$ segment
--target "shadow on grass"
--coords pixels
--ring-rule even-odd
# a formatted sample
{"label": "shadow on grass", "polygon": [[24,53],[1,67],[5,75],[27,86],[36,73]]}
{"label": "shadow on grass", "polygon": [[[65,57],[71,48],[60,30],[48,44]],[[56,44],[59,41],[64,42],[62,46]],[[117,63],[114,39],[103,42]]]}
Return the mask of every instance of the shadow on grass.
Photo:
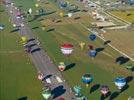
{"label": "shadow on grass", "polygon": [[28,99],[27,96],[22,97],[18,98],[18,100],[27,100]]}
{"label": "shadow on grass", "polygon": [[127,83],[131,82],[133,80],[133,76],[128,76],[125,78]]}
{"label": "shadow on grass", "polygon": [[57,11],[52,11],[54,12],[43,13],[45,14],[34,15],[34,18],[33,19],[28,21],[29,22],[30,22],[34,21],[43,16],[52,14],[56,12]]}
{"label": "shadow on grass", "polygon": [[104,48],[100,48],[102,47],[98,48],[95,49],[97,53],[98,53],[104,50]]}
{"label": "shadow on grass", "polygon": [[101,95],[101,96],[100,100],[105,100],[107,98],[111,95],[111,92],[109,92],[105,95],[107,96]]}
{"label": "shadow on grass", "polygon": [[70,63],[72,64],[67,65],[65,71],[70,69],[74,67],[76,64],[74,63]]}
{"label": "shadow on grass", "polygon": [[66,91],[63,86],[64,85],[61,85],[53,89],[51,93],[52,93],[53,97],[53,99],[54,99],[60,96],[66,92]]}
{"label": "shadow on grass", "polygon": [[107,44],[111,43],[111,40],[108,40],[104,42],[104,45],[109,45]]}
{"label": "shadow on grass", "polygon": [[96,84],[92,86],[90,90],[90,93],[95,92],[98,88],[99,90],[100,85],[101,84]]}
{"label": "shadow on grass", "polygon": [[128,83],[127,85],[126,85],[121,89],[120,93],[121,93],[128,89],[129,87]]}
{"label": "shadow on grass", "polygon": [[117,97],[118,97],[120,93],[116,91],[112,93],[109,99],[109,100],[113,100]]}
{"label": "shadow on grass", "polygon": [[121,56],[116,58],[116,63],[119,63],[121,65],[127,63],[129,60],[129,58]]}
{"label": "shadow on grass", "polygon": [[18,28],[16,29],[15,29],[11,31],[10,32],[10,33],[17,32],[21,29]]}
{"label": "shadow on grass", "polygon": [[31,29],[38,29],[40,27],[36,26],[38,27],[34,27]]}
{"label": "shadow on grass", "polygon": [[41,50],[40,48],[37,48],[33,50],[32,49],[31,53],[34,53]]}
{"label": "shadow on grass", "polygon": [[50,32],[55,30],[55,28],[50,28],[52,29],[49,29],[45,32]]}

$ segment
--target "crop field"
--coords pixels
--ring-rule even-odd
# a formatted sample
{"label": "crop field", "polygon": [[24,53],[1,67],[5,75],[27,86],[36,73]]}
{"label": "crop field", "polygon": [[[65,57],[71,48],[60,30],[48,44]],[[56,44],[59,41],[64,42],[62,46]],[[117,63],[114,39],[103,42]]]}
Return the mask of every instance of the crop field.
{"label": "crop field", "polygon": [[131,57],[134,58],[134,51],[133,53],[134,49],[134,45],[133,47],[134,39],[132,38],[134,35],[134,31],[133,30],[129,30],[125,29],[123,30],[109,30],[105,33],[103,33],[105,38],[109,40],[113,40],[111,42],[111,44],[117,48],[121,51],[125,53]]}
{"label": "crop field", "polygon": [[4,24],[5,25],[5,29],[1,31],[0,32],[0,100],[17,100],[22,97],[25,98],[27,98],[29,100],[43,100],[42,95],[41,97],[42,86],[40,82],[39,82],[37,78],[37,74],[36,70],[32,64],[30,60],[23,50],[23,46],[20,41],[20,38],[17,32],[9,32],[12,31],[14,29],[8,19],[8,17],[6,11],[5,11],[3,6],[0,5],[0,14],[1,18],[0,19],[0,23]]}
{"label": "crop field", "polygon": [[112,13],[112,14],[116,16],[121,18],[122,19],[131,23],[134,22],[134,11],[133,10],[127,11],[122,11],[116,10],[118,11],[115,10],[110,12]]}
{"label": "crop field", "polygon": [[[55,3],[50,0],[48,0],[47,3],[42,3],[40,4],[42,8],[46,9],[46,12],[52,11],[56,11],[56,12],[46,15],[41,16],[36,19],[32,20],[34,18],[30,17],[24,20],[30,21],[29,22],[29,26],[40,41],[43,48],[46,50],[50,57],[57,66],[59,62],[63,61],[67,65],[72,64],[76,65],[70,68],[62,73],[64,77],[68,84],[72,87],[76,85],[80,85],[82,88],[82,92],[88,99],[89,100],[100,100],[101,94],[99,88],[95,90],[91,93],[90,92],[93,87],[98,84],[99,86],[105,84],[109,86],[111,93],[111,95],[105,100],[126,100],[129,96],[133,95],[134,89],[134,80],[128,82],[128,86],[123,92],[119,93],[119,91],[115,85],[114,84],[114,79],[119,76],[123,76],[126,77],[130,76],[130,72],[125,68],[127,64],[129,64],[133,62],[129,61],[121,65],[120,66],[117,62],[116,64],[116,59],[122,55],[107,45],[104,45],[104,42],[98,38],[94,41],[90,41],[88,36],[91,34],[85,27],[90,27],[91,24],[93,20],[86,12],[78,12],[71,17],[72,18],[65,17],[61,17],[58,13],[62,12],[66,14],[66,11],[60,9]],[[14,0],[14,1],[18,6],[22,5],[21,6],[22,11],[26,11],[27,9],[32,8],[34,12],[33,11],[33,15],[36,14],[36,10],[39,8],[35,8],[34,4],[35,6],[36,1],[30,0]],[[67,42],[68,43],[72,43],[74,46],[74,52],[68,57],[64,56],[61,52],[60,49],[60,45]],[[82,83],[81,78],[85,73],[90,73],[93,75],[94,79],[92,83],[91,83],[89,87],[86,87],[84,83]],[[89,43],[93,45],[95,49],[99,49],[101,51],[98,51],[97,56],[93,59],[89,57],[88,52],[88,47]],[[83,42],[86,44],[83,50],[79,47],[79,42]],[[80,17],[80,19],[75,19],[75,17]],[[113,42],[114,40],[115,39],[112,39],[108,38]],[[75,2],[76,1],[70,0],[71,2]],[[35,29],[34,28],[34,27],[39,27]],[[37,99],[35,100],[39,100],[41,99]],[[33,77],[36,76],[35,74]],[[126,41],[125,39],[124,42]]]}

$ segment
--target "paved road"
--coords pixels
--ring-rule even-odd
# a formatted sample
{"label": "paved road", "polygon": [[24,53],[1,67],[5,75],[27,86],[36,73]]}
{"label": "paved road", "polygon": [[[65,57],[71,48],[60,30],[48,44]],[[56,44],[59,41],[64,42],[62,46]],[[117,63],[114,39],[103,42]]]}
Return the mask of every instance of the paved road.
{"label": "paved road", "polygon": [[[36,68],[37,68],[38,72],[43,73],[44,76],[49,75],[53,75],[50,77],[51,83],[50,85],[49,83],[50,88],[53,90],[58,90],[55,92],[58,92],[64,90],[65,88],[65,93],[60,95],[62,96],[61,97],[65,98],[67,100],[72,100],[72,96],[73,98],[74,96],[72,92],[70,92],[70,88],[66,82],[64,80],[61,73],[58,70],[51,60],[47,54],[40,46],[39,44],[38,46],[38,41],[35,37],[30,28],[28,28],[28,26],[24,21],[22,18],[16,18],[16,14],[17,10],[15,6],[11,4],[11,0],[4,0],[9,3],[6,7],[7,9],[7,11],[10,16],[11,22],[17,25],[17,26],[21,26],[19,25],[24,24],[24,26],[23,27],[19,27],[20,30],[19,31],[20,36],[26,36],[30,39],[32,40],[28,42],[28,45],[32,45],[31,50],[32,48],[33,52],[29,54],[30,57],[32,61]],[[59,77],[63,82],[58,82],[55,76]],[[53,100],[55,100],[58,98],[53,96]],[[46,80],[44,80],[45,85],[47,84]],[[61,88],[57,89],[59,88],[56,87],[61,87]],[[56,89],[54,88],[58,88]],[[62,88],[63,86],[63,89]]]}

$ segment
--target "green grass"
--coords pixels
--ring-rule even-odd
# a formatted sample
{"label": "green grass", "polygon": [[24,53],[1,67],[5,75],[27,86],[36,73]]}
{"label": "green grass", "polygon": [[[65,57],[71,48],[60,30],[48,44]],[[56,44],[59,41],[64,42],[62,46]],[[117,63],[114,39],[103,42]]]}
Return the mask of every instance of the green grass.
{"label": "green grass", "polygon": [[[5,29],[4,30],[0,32],[0,100],[16,100],[21,97],[25,96],[29,99],[27,100],[43,100],[42,95],[41,97],[42,86],[38,79],[37,78],[37,73],[35,68],[31,63],[30,59],[29,58],[25,53],[23,49],[23,45],[20,42],[20,38],[17,32],[15,33],[10,33],[11,30],[13,30],[13,28],[9,22],[8,21],[8,17],[6,13],[7,12],[0,12],[0,17],[1,15],[0,22],[1,23],[5,25]],[[5,9],[2,7],[1,5],[1,9]]]}
{"label": "green grass", "polygon": [[[54,27],[55,29],[55,31],[50,32],[42,31],[41,28],[42,24],[38,21],[36,20],[34,21],[29,23],[30,28],[34,27],[39,26],[40,28],[32,31],[35,33],[35,34],[40,40],[43,47],[47,51],[49,55],[56,65],[61,61],[63,61],[67,64],[74,63],[76,63],[75,67],[72,68],[64,72],[63,73],[64,77],[72,88],[75,85],[81,85],[83,94],[87,96],[88,98],[88,100],[99,100],[101,95],[99,90],[98,90],[91,94],[89,94],[89,91],[90,87],[97,83],[102,84],[108,84],[110,87],[111,92],[117,91],[117,89],[113,82],[114,78],[121,75],[125,77],[131,74],[124,68],[125,66],[126,65],[121,65],[115,64],[115,58],[121,55],[108,46],[107,45],[104,51],[104,52],[109,54],[113,57],[110,57],[101,52],[98,54],[96,58],[92,59],[87,55],[87,46],[88,44],[92,44],[96,47],[102,47],[102,43],[104,43],[99,39],[96,40],[98,41],[92,42],[88,40],[88,36],[90,33],[81,26],[83,25],[77,24],[61,25],[50,26],[46,28]],[[74,47],[74,51],[72,55],[69,57],[68,58],[61,54],[60,48],[60,44],[65,43],[63,42],[68,42],[73,43]],[[132,80],[129,84],[129,88],[118,96],[116,99],[117,100],[127,100],[128,96],[133,95],[134,89],[133,81]],[[85,84],[82,83],[81,80],[82,75],[86,73],[90,73],[92,74],[94,78],[94,82],[91,84],[89,88],[86,88]],[[86,43],[86,47],[83,51],[79,49],[78,43],[80,42],[83,41]],[[32,1],[32,0],[29,0],[29,2],[31,1],[31,4],[34,5]],[[40,18],[47,18],[47,16],[44,16]],[[113,68],[115,68],[115,72],[113,74]],[[27,2],[23,2],[23,4],[21,5],[23,5]],[[55,15],[56,14],[52,15],[50,15],[54,17]],[[19,3],[19,1],[16,2]]]}

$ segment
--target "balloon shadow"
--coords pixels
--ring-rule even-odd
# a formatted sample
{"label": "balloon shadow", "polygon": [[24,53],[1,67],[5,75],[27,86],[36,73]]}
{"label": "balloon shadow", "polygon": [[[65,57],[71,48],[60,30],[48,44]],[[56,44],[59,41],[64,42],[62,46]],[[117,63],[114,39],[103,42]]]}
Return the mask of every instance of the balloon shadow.
{"label": "balloon shadow", "polygon": [[116,58],[116,63],[119,63],[121,65],[127,63],[129,60],[129,58],[121,56]]}
{"label": "balloon shadow", "polygon": [[31,22],[34,21],[43,16],[52,14],[56,12],[57,11],[51,11],[53,12],[44,13],[44,14],[35,15],[33,16],[35,17],[27,22]]}
{"label": "balloon shadow", "polygon": [[38,27],[34,27],[31,29],[38,29],[40,27],[36,26]]}
{"label": "balloon shadow", "polygon": [[27,100],[28,99],[27,96],[22,97],[18,98],[18,100]]}
{"label": "balloon shadow", "polygon": [[48,29],[47,32],[50,32],[55,30],[55,28],[50,28],[52,29]]}
{"label": "balloon shadow", "polygon": [[76,64],[74,63],[70,63],[72,64],[67,65],[65,71],[70,69],[74,67]]}
{"label": "balloon shadow", "polygon": [[65,93],[66,89],[64,89],[63,85],[61,85],[53,89],[51,93],[52,93],[53,97],[53,99],[54,99],[60,96]]}
{"label": "balloon shadow", "polygon": [[92,86],[90,90],[90,94],[91,93],[97,90],[98,88],[99,90],[100,84],[96,84]]}
{"label": "balloon shadow", "polygon": [[36,40],[33,38],[30,38],[30,39],[26,41],[28,42]]}
{"label": "balloon shadow", "polygon": [[128,89],[129,87],[128,83],[127,85],[126,85],[121,89],[120,93],[121,93]]}
{"label": "balloon shadow", "polygon": [[17,29],[15,29],[9,32],[11,33],[16,32],[20,30],[18,27]]}
{"label": "balloon shadow", "polygon": [[133,80],[133,76],[128,76],[125,78],[127,83],[131,82]]}
{"label": "balloon shadow", "polygon": [[113,100],[117,97],[118,97],[120,93],[116,91],[112,93],[109,99],[109,100]]}
{"label": "balloon shadow", "polygon": [[98,53],[104,50],[104,48],[100,48],[102,47],[98,48],[95,49],[97,53]]}
{"label": "balloon shadow", "polygon": [[32,53],[42,50],[39,48],[35,48],[37,49],[34,49],[30,52]]}
{"label": "balloon shadow", "polygon": [[112,40],[108,40],[104,42],[104,45],[106,45],[110,43],[111,41]]}
{"label": "balloon shadow", "polygon": [[101,96],[100,100],[105,100],[107,98],[111,95],[111,92],[109,92],[105,95],[107,96],[101,95]]}

